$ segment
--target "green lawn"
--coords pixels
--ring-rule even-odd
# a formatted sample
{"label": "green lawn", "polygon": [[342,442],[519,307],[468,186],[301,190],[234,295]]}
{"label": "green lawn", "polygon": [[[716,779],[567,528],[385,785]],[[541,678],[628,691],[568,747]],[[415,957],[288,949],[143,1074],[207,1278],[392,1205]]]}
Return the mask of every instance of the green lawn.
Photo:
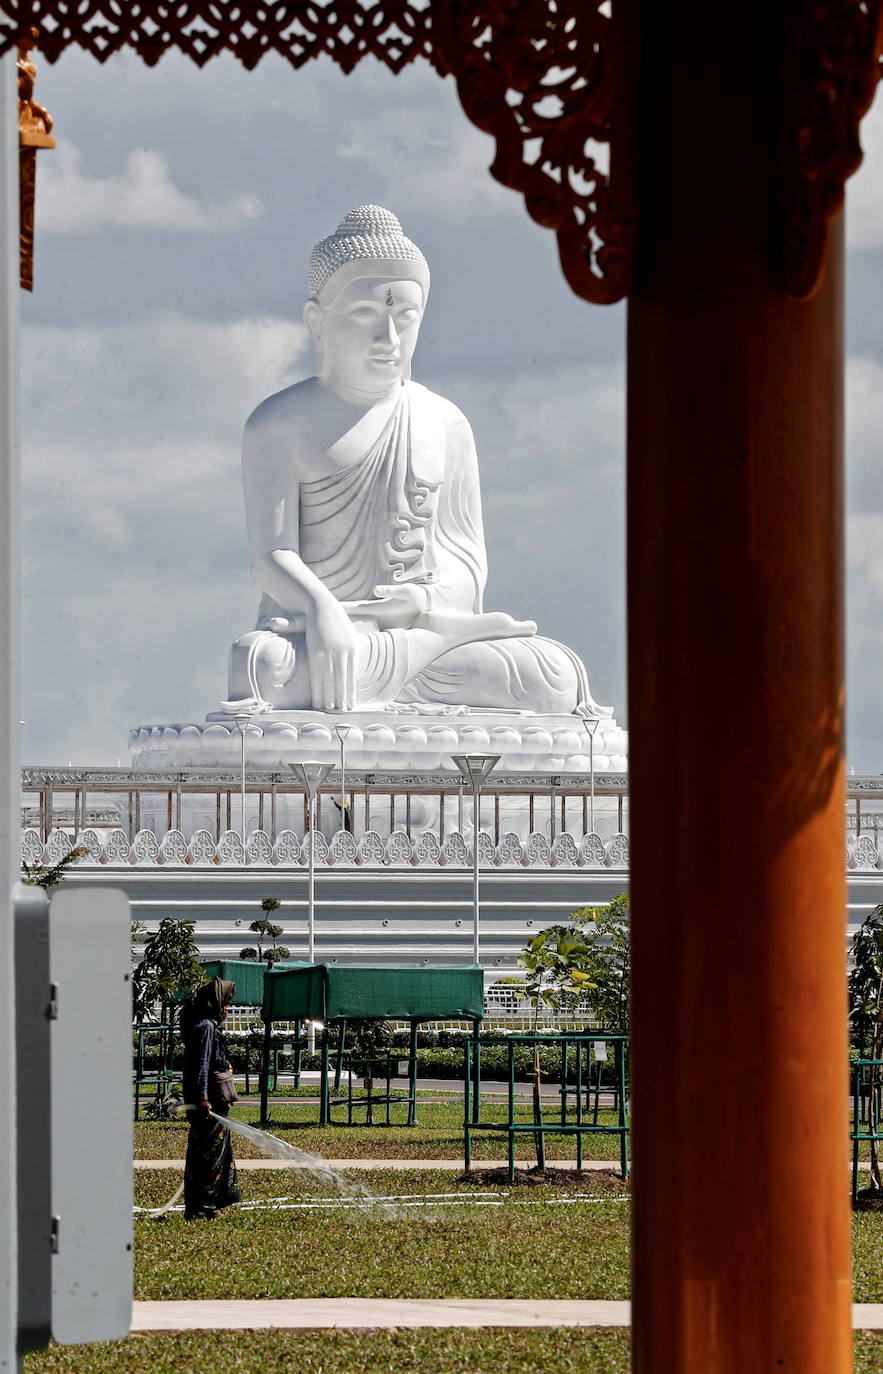
{"label": "green lawn", "polygon": [[[187,1223],[178,1212],[158,1221],[144,1217],[136,1222],[136,1297],[145,1299],[333,1297],[338,1296],[400,1298],[420,1297],[622,1299],[629,1295],[629,1217],[627,1185],[608,1175],[591,1175],[560,1190],[543,1187],[480,1188],[447,1172],[370,1172],[350,1175],[356,1188],[366,1187],[378,1196],[400,1195],[411,1199],[432,1194],[476,1195],[502,1205],[428,1205],[388,1211],[379,1208],[331,1213],[324,1211],[231,1209],[220,1224]],[[863,1212],[853,1217],[855,1301],[883,1303],[883,1214]],[[285,1198],[301,1201],[317,1198],[317,1188],[294,1170],[242,1175],[245,1200]],[[169,1198],[178,1181],[166,1172],[138,1171],[135,1202],[143,1206],[159,1206]],[[590,1202],[566,1201],[576,1191],[601,1199]]]}
{"label": "green lawn", "polygon": [[[338,1296],[398,1298],[489,1297],[625,1298],[628,1293],[628,1203],[619,1181],[592,1178],[579,1189],[601,1197],[599,1202],[546,1204],[540,1188],[480,1189],[449,1174],[417,1171],[401,1174],[367,1172],[354,1181],[380,1195],[481,1194],[486,1203],[494,1192],[504,1205],[403,1208],[398,1213],[375,1208],[331,1214],[324,1211],[232,1209],[218,1224],[187,1223],[178,1212],[160,1221],[146,1218],[136,1221],[135,1297],[144,1299],[333,1297]],[[243,1195],[248,1198],[315,1197],[317,1193],[294,1170],[242,1176]],[[170,1196],[176,1181],[165,1174],[138,1171],[135,1200],[146,1207],[161,1204]]]}
{"label": "green lawn", "polygon": [[[272,1210],[231,1209],[219,1223],[185,1223],[179,1213],[158,1221],[140,1215],[136,1221],[136,1297],[145,1300],[326,1297],[624,1298],[628,1296],[628,1186],[612,1174],[594,1174],[555,1189],[546,1186],[488,1187],[443,1171],[369,1171],[347,1176],[352,1188],[399,1201],[355,1210],[283,1210],[279,1200],[302,1202],[342,1196],[293,1169],[242,1175],[244,1202],[278,1203]],[[629,1332],[559,1328],[552,1330],[467,1330],[184,1333],[129,1337],[126,1341],[86,1347],[57,1347],[25,1358],[24,1374],[177,1374],[182,1369],[215,1374],[362,1374],[530,1374],[551,1368],[576,1374],[629,1374]],[[863,1213],[853,1217],[855,1300],[883,1302],[883,1214]],[[161,1206],[179,1181],[167,1171],[139,1170],[134,1178],[138,1206]],[[883,1366],[883,1333],[859,1333],[855,1338],[855,1374],[877,1374]],[[437,1199],[414,1209],[402,1205],[440,1194],[452,1194],[454,1206]],[[566,1201],[579,1193],[590,1194],[595,1201]]]}
{"label": "green lawn", "polygon": [[[461,1100],[447,1102],[423,1102],[418,1106],[418,1125],[318,1127],[318,1105],[271,1102],[268,1130],[302,1149],[329,1158],[414,1158],[463,1159],[463,1108]],[[186,1121],[155,1122],[139,1121],[134,1125],[135,1157],[141,1159],[183,1158],[188,1130]],[[505,1156],[506,1136],[477,1131],[473,1138],[474,1159],[499,1159]],[[584,1137],[585,1158],[618,1159],[618,1138],[610,1134]],[[575,1138],[553,1134],[545,1136],[549,1158],[575,1158]],[[259,1122],[259,1106],[241,1102],[232,1110],[235,1118],[253,1125]],[[483,1104],[483,1119],[504,1121],[506,1109],[502,1103]],[[261,1157],[261,1151],[237,1137],[234,1148],[240,1158]],[[531,1136],[518,1141],[518,1159],[531,1159]],[[519,1106],[518,1121],[531,1121],[529,1104]],[[615,1124],[612,1112],[599,1115],[601,1124]],[[555,1120],[552,1108],[546,1112],[547,1121]],[[400,1121],[403,1115],[401,1108],[396,1110]]]}
{"label": "green lawn", "polygon": [[[532,1374],[553,1369],[564,1374],[629,1374],[629,1332],[621,1330],[560,1328],[549,1330],[514,1330],[491,1328],[482,1330],[314,1331],[197,1332],[129,1337],[126,1341],[82,1347],[57,1347],[25,1358],[24,1374],[179,1374],[183,1369],[198,1374],[287,1374],[296,1369],[299,1374]],[[883,1365],[883,1332],[864,1332],[854,1336],[855,1374],[878,1374]]]}

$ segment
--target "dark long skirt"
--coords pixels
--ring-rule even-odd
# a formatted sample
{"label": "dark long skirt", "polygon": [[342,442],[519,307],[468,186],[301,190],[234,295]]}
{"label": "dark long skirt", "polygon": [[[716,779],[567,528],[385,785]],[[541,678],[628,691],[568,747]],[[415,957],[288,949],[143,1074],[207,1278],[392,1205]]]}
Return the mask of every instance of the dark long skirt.
{"label": "dark long skirt", "polygon": [[[202,1216],[210,1216],[220,1209],[241,1201],[232,1147],[231,1132],[213,1116],[204,1116],[201,1112],[187,1111],[190,1124],[185,1164],[185,1218],[192,1219]],[[220,1116],[226,1116],[229,1109],[225,1106],[212,1109]]]}

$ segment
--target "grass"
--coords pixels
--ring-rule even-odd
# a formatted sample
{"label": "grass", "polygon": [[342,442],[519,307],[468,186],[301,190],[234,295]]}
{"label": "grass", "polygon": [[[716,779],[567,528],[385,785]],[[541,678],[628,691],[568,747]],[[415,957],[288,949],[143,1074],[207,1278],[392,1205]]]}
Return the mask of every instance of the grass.
{"label": "grass", "polygon": [[[481,1193],[486,1200],[495,1194],[502,1206],[457,1205],[410,1208],[390,1217],[373,1209],[337,1213],[300,1210],[251,1211],[232,1209],[218,1225],[186,1223],[178,1212],[159,1222],[143,1217],[136,1222],[136,1296],[141,1299],[334,1297],[423,1298],[496,1298],[621,1299],[629,1296],[629,1232],[628,1185],[603,1173],[573,1183],[572,1190],[601,1197],[597,1203],[566,1202],[572,1186],[551,1193],[544,1187],[482,1188],[451,1173],[366,1171],[350,1177],[379,1196]],[[863,1213],[853,1216],[853,1265],[856,1302],[883,1302],[883,1214]],[[247,1200],[316,1197],[318,1189],[295,1170],[242,1176],[243,1194]],[[166,1172],[145,1171],[136,1174],[136,1203],[151,1207],[165,1203],[178,1182]]]}
{"label": "grass", "polygon": [[[629,1332],[624,1330],[558,1328],[544,1331],[487,1328],[481,1330],[295,1331],[195,1332],[131,1336],[126,1341],[76,1347],[54,1347],[24,1359],[24,1374],[180,1374],[181,1369],[200,1374],[288,1374],[295,1368],[299,1374],[530,1374],[553,1369],[563,1374],[629,1374]],[[878,1374],[883,1364],[883,1332],[865,1332],[854,1335],[854,1374]]]}
{"label": "grass", "polygon": [[[461,1099],[448,1102],[424,1102],[418,1105],[418,1123],[414,1128],[403,1125],[318,1127],[318,1106],[271,1102],[268,1130],[302,1149],[328,1158],[463,1159],[463,1108]],[[186,1121],[155,1122],[141,1121],[134,1124],[135,1157],[139,1159],[183,1158],[188,1130]],[[505,1135],[477,1131],[473,1137],[473,1155],[476,1160],[500,1159],[505,1154]],[[618,1158],[618,1137],[610,1134],[584,1137],[585,1158],[604,1159]],[[552,1133],[545,1137],[549,1158],[575,1158],[575,1138]],[[232,1110],[235,1118],[254,1125],[259,1121],[259,1106],[241,1102]],[[482,1108],[484,1120],[505,1120],[505,1105],[487,1102]],[[260,1152],[246,1141],[236,1140],[236,1151],[241,1158],[260,1157]],[[517,1157],[523,1161],[531,1158],[531,1137],[518,1141]],[[529,1103],[519,1107],[517,1120],[526,1122],[531,1120]],[[604,1111],[598,1119],[601,1124],[615,1125],[614,1113]],[[404,1116],[403,1108],[394,1109],[399,1122]],[[552,1108],[546,1111],[548,1121],[554,1120]]]}
{"label": "grass", "polygon": [[[625,1298],[628,1293],[628,1210],[620,1182],[592,1178],[579,1189],[603,1196],[598,1203],[537,1205],[537,1188],[502,1189],[504,1206],[410,1209],[392,1217],[371,1209],[329,1215],[326,1211],[250,1211],[233,1209],[217,1224],[187,1223],[178,1212],[158,1222],[147,1217],[136,1221],[135,1296],[140,1299],[185,1299],[331,1297],[424,1298]],[[418,1171],[393,1175],[383,1172],[360,1174],[357,1183],[383,1195],[464,1194],[480,1190],[447,1174]],[[316,1195],[296,1171],[249,1175],[242,1184],[248,1198]],[[139,1171],[136,1181],[138,1203],[147,1207],[163,1203],[172,1193],[170,1176]]]}
{"label": "grass", "polygon": [[59,1347],[25,1358],[25,1374],[105,1374],[108,1370],[134,1374],[180,1374],[181,1370],[219,1374],[245,1371],[260,1374],[342,1374],[535,1374],[539,1370],[577,1371],[581,1374],[628,1374],[629,1332],[618,1330],[443,1330],[333,1331],[188,1333],[129,1337],[125,1342],[64,1349]]}
{"label": "grass", "polygon": [[[407,1199],[439,1193],[500,1199],[501,1206],[434,1206],[390,1216],[375,1209],[340,1212],[231,1209],[219,1224],[185,1223],[179,1213],[158,1222],[142,1216],[136,1220],[136,1298],[149,1300],[326,1297],[627,1298],[628,1292],[628,1186],[614,1176],[596,1173],[556,1191],[557,1201],[545,1206],[546,1187],[484,1188],[451,1172],[378,1170],[349,1175],[355,1186]],[[57,1347],[26,1357],[23,1374],[171,1374],[185,1368],[197,1374],[328,1374],[529,1374],[552,1368],[569,1374],[629,1374],[629,1332],[619,1330],[558,1328],[545,1331],[486,1328],[479,1330],[189,1332],[133,1336],[124,1341],[81,1347]],[[853,1217],[855,1300],[883,1302],[880,1256],[883,1214],[865,1213]],[[320,1190],[297,1169],[243,1175],[245,1199],[315,1198]],[[156,1207],[167,1200],[178,1180],[166,1171],[139,1170],[135,1176],[136,1203]],[[876,1374],[883,1366],[883,1332],[865,1332],[854,1337],[855,1374]],[[565,1202],[574,1190],[600,1196],[598,1203]]]}

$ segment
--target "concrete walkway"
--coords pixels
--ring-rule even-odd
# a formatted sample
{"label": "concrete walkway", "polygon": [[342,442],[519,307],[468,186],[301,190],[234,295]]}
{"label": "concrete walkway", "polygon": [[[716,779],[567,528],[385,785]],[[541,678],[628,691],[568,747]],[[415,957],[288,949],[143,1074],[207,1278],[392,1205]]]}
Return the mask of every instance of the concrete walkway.
{"label": "concrete walkway", "polygon": [[[411,1170],[428,1171],[463,1172],[463,1160],[441,1159],[381,1159],[359,1158],[355,1159],[323,1159],[322,1163],[336,1170],[353,1171],[378,1170],[405,1171]],[[302,1166],[288,1160],[266,1159],[243,1159],[236,1157],[236,1170],[247,1171],[296,1169]],[[137,1159],[133,1162],[135,1170],[170,1170],[183,1172],[184,1160],[161,1160]],[[619,1161],[583,1160],[584,1171],[620,1171]],[[473,1171],[479,1171],[507,1167],[506,1160],[479,1160],[473,1159]],[[576,1169],[575,1160],[548,1160],[547,1167],[559,1169]],[[517,1168],[532,1167],[532,1160],[516,1160]]]}
{"label": "concrete walkway", "polygon": [[[442,1300],[383,1300],[346,1298],[281,1300],[134,1302],[132,1332],[195,1330],[414,1328],[425,1327],[627,1327],[630,1323],[630,1303],[625,1301],[493,1300],[446,1299]],[[852,1325],[855,1330],[883,1330],[883,1304],[853,1304]]]}

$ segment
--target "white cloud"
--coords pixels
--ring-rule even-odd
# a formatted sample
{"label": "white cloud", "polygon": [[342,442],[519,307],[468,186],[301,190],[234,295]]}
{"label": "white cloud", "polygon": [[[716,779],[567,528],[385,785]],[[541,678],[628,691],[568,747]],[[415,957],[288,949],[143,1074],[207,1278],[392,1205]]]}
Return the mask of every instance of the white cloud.
{"label": "white cloud", "polygon": [[114,449],[157,446],[173,436],[226,442],[237,441],[246,416],[263,397],[304,375],[308,333],[303,325],[275,317],[221,321],[193,319],[172,311],[159,311],[105,326],[32,325],[22,332],[22,372],[26,439],[38,444],[75,442],[78,452],[77,469],[95,446]]}
{"label": "white cloud", "polygon": [[883,690],[883,462],[883,366],[872,358],[858,356],[848,361],[846,376],[847,458],[847,694],[849,725],[849,758],[859,771],[880,771],[883,767],[879,705]]}
{"label": "white cloud", "polygon": [[383,115],[369,123],[353,122],[347,141],[336,148],[339,158],[368,162],[375,168],[383,188],[378,194],[404,215],[415,212],[459,224],[490,215],[511,213],[517,204],[512,192],[494,180],[488,171],[495,154],[494,140],[471,125],[464,117],[460,124],[440,124],[433,109],[408,108]]}
{"label": "white cloud", "polygon": [[41,158],[37,205],[38,230],[58,234],[84,233],[112,227],[117,228],[203,232],[231,229],[261,214],[263,206],[257,198],[242,198],[219,206],[203,202],[181,190],[172,180],[165,156],[154,150],[142,148],[129,151],[122,172],[108,177],[92,177],[83,167],[83,156],[75,145],[62,138],[54,152]]}
{"label": "white cloud", "polygon": [[875,103],[862,122],[861,139],[864,155],[863,163],[848,184],[846,230],[848,248],[855,250],[871,250],[883,248],[883,98],[878,94]]}

